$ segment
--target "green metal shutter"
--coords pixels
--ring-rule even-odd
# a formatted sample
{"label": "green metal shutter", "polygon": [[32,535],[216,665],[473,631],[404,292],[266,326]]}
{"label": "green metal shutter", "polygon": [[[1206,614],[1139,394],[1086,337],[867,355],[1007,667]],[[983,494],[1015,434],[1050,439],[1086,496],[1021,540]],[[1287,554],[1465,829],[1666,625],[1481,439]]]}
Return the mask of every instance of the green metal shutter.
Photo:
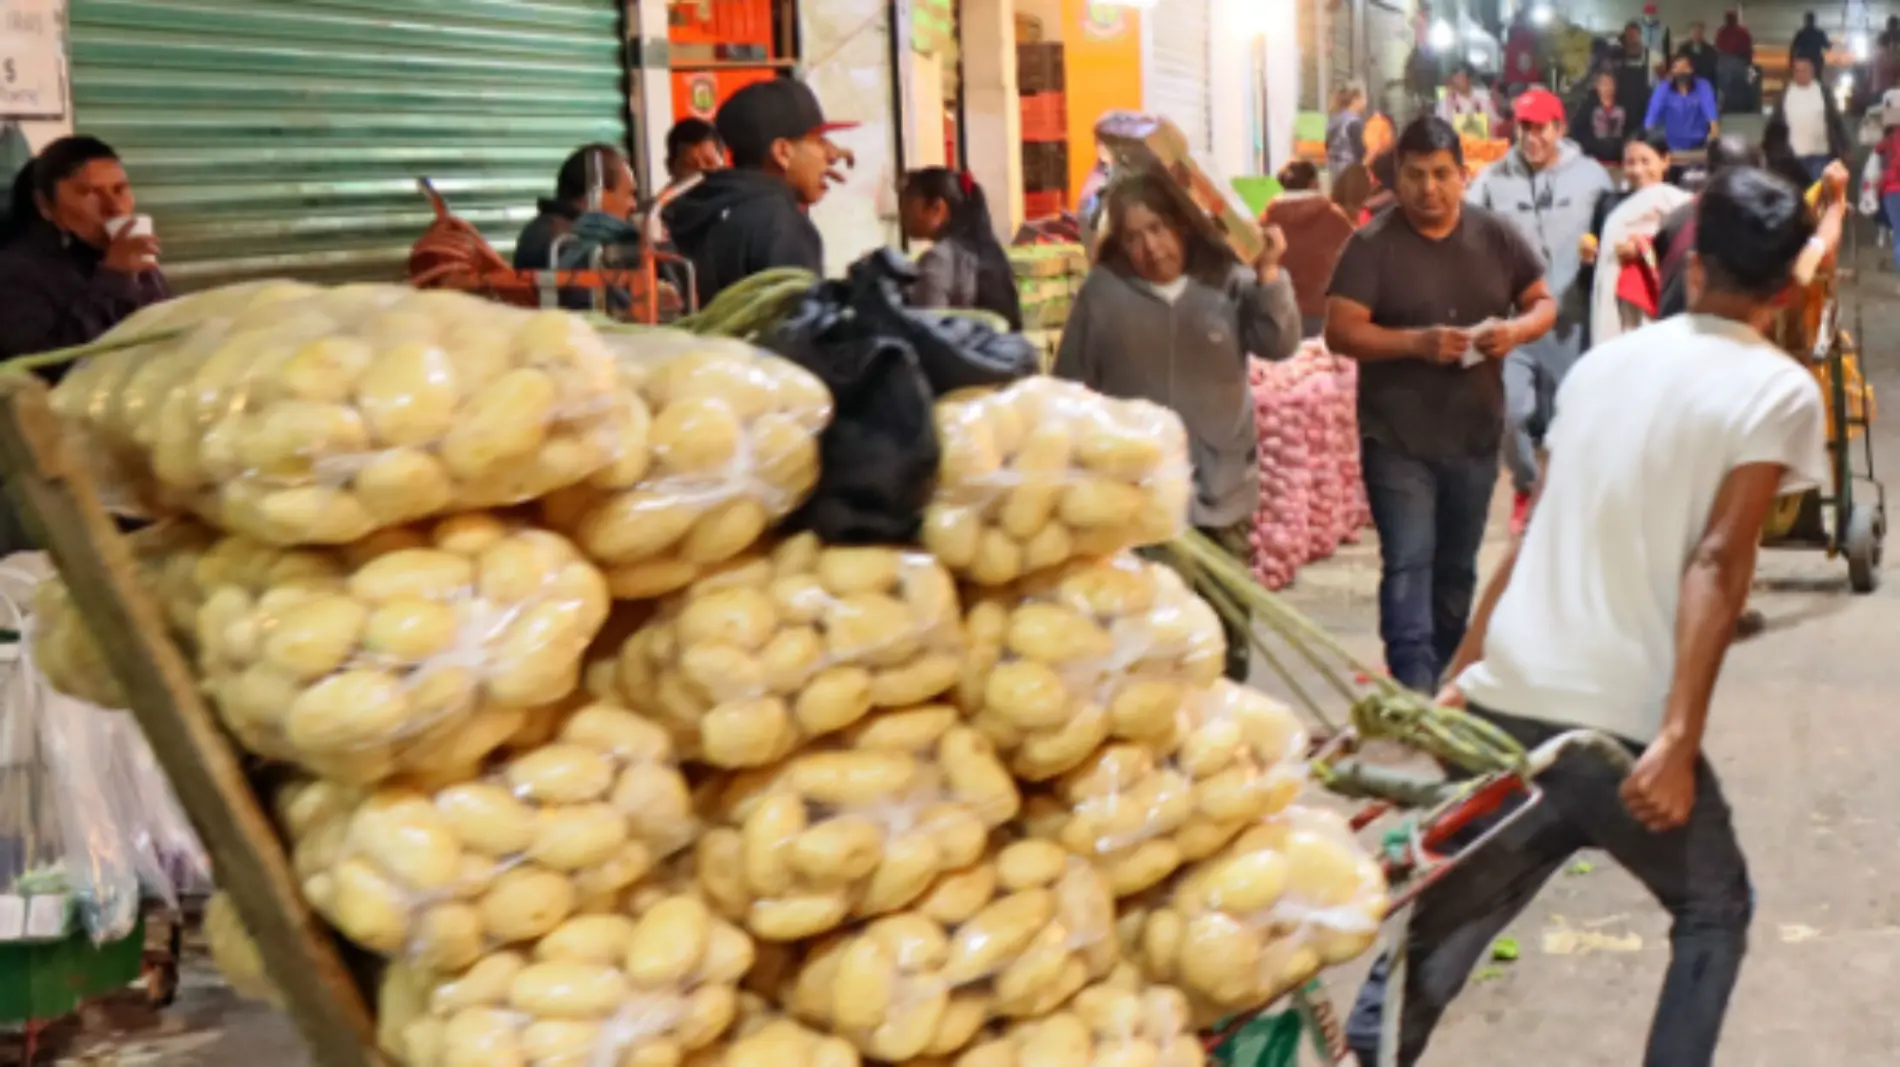
{"label": "green metal shutter", "polygon": [[629,143],[622,0],[70,0],[70,31],[75,127],[112,143],[125,160],[141,210],[154,216],[168,276],[183,289],[270,275],[329,281],[401,279],[409,248],[433,218],[414,181],[429,176],[454,208],[507,254],[539,197],[551,195],[560,161],[585,142]]}

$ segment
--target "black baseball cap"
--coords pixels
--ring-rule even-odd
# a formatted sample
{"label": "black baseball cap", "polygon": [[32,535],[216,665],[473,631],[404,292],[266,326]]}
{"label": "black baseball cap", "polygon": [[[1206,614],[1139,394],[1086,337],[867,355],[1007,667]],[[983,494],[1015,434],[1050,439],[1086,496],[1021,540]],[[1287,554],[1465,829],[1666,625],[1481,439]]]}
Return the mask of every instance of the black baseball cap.
{"label": "black baseball cap", "polygon": [[832,122],[827,120],[816,96],[808,86],[794,78],[780,77],[743,87],[721,106],[715,117],[716,132],[731,152],[734,163],[740,166],[757,163],[768,157],[772,144],[779,140],[795,140],[859,126],[854,122]]}

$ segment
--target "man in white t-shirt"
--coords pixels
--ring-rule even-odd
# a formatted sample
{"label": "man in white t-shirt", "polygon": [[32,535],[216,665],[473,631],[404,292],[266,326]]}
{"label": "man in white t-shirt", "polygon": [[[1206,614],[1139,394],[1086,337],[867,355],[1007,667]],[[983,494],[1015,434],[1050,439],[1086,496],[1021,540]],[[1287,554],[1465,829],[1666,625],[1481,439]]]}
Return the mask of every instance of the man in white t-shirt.
{"label": "man in white t-shirt", "polygon": [[1792,63],[1790,80],[1777,107],[1777,115],[1786,125],[1790,147],[1813,182],[1819,180],[1828,163],[1836,159],[1850,159],[1852,154],[1846,127],[1833,96],[1816,75],[1814,64],[1806,58],[1797,58]]}
{"label": "man in white t-shirt", "polygon": [[[1397,1063],[1410,1067],[1480,955],[1578,849],[1602,848],[1648,887],[1673,915],[1672,956],[1649,1041],[1644,1067],[1709,1067],[1745,949],[1753,896],[1727,804],[1701,748],[1712,692],[1752,580],[1760,529],[1783,484],[1827,476],[1821,392],[1807,369],[1763,338],[1814,231],[1799,191],[1764,171],[1743,167],[1719,173],[1701,196],[1689,311],[1595,348],[1565,379],[1547,442],[1550,454],[1528,524],[1485,589],[1440,701],[1469,706],[1530,748],[1574,728],[1615,734],[1640,756],[1627,777],[1597,755],[1568,755],[1539,779],[1545,801],[1422,895],[1411,920]],[[1380,964],[1354,1012],[1348,1036],[1363,1065],[1376,1063],[1384,969]]]}

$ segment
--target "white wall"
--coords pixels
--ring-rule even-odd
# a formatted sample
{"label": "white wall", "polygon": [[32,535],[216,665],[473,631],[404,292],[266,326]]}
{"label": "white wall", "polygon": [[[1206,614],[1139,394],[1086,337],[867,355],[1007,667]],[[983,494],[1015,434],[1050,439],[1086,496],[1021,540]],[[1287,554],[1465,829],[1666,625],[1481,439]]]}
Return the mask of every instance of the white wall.
{"label": "white wall", "polygon": [[836,187],[812,210],[812,217],[824,237],[827,274],[837,275],[867,251],[897,241],[895,188],[899,174],[895,138],[900,115],[895,114],[892,89],[903,73],[891,70],[891,28],[886,0],[824,0],[800,5],[801,48],[804,76],[820,100],[829,120],[859,122],[859,128],[834,134],[833,139],[856,154],[856,165],[844,186]]}

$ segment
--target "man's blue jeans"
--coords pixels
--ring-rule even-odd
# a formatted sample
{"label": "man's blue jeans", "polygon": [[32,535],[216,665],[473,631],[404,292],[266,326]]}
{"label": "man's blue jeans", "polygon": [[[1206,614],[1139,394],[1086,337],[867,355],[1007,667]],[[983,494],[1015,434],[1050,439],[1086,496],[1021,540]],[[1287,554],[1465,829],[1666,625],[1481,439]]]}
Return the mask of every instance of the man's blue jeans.
{"label": "man's blue jeans", "polygon": [[1463,640],[1477,582],[1477,562],[1499,470],[1497,453],[1422,460],[1394,446],[1368,438],[1363,443],[1364,479],[1381,549],[1380,628],[1388,671],[1398,683],[1428,694],[1435,691],[1439,676]]}
{"label": "man's blue jeans", "polygon": [[1809,177],[1811,182],[1818,182],[1833,159],[1831,155],[1799,156],[1800,164]]}
{"label": "man's blue jeans", "polygon": [[[1686,825],[1663,833],[1650,832],[1632,817],[1618,795],[1625,773],[1594,753],[1578,752],[1564,757],[1538,779],[1544,799],[1418,898],[1407,930],[1407,971],[1404,991],[1390,990],[1388,960],[1377,960],[1349,1017],[1346,1039],[1363,1067],[1377,1063],[1384,1003],[1396,991],[1401,997],[1397,1063],[1410,1067],[1422,1056],[1434,1028],[1494,939],[1530,904],[1544,884],[1581,849],[1601,849],[1645,885],[1672,916],[1671,954],[1642,1064],[1646,1067],[1710,1067],[1744,955],[1754,903],[1746,865],[1720,785],[1705,757],[1696,762],[1695,802]],[[1562,725],[1474,709],[1530,749],[1566,730]],[[1484,819],[1465,829],[1466,843],[1495,824]]]}
{"label": "man's blue jeans", "polygon": [[[1882,197],[1882,204],[1885,217],[1895,234],[1900,235],[1900,196],[1900,192],[1889,192]],[[1900,271],[1900,236],[1897,236],[1893,243],[1893,253],[1896,269]]]}

